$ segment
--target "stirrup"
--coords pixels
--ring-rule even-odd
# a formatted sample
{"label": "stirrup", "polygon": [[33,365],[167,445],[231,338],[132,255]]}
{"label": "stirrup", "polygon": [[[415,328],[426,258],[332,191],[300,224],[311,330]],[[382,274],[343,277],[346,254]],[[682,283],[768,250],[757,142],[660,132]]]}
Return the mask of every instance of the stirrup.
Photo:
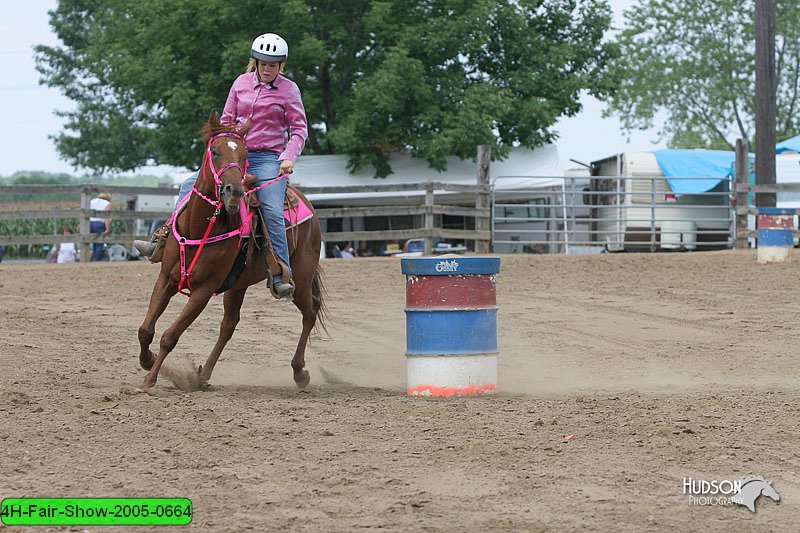
{"label": "stirrup", "polygon": [[134,245],[138,251],[150,259],[151,263],[157,263],[161,262],[165,243],[171,230],[169,223],[164,223],[159,229],[155,231],[151,238],[150,242],[144,241],[134,241]]}
{"label": "stirrup", "polygon": [[270,278],[268,277],[266,285],[268,289],[270,289],[273,296],[277,299],[286,299],[289,301],[293,301],[293,296],[294,288],[293,284],[287,282],[283,282],[281,277],[277,276],[281,281],[273,280],[270,283]]}

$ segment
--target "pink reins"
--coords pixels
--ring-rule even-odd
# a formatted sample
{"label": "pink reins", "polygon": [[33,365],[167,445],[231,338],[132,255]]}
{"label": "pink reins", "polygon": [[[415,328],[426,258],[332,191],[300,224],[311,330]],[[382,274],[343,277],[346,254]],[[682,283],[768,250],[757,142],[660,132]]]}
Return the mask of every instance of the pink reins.
{"label": "pink reins", "polygon": [[[191,285],[191,275],[205,245],[219,242],[238,235],[240,242],[245,229],[249,226],[254,213],[248,212],[247,216],[242,214],[240,227],[223,234],[212,236],[210,234],[223,205],[222,195],[221,193],[223,185],[220,176],[229,169],[234,167],[239,168],[242,175],[242,183],[245,183],[246,169],[250,163],[246,161],[244,168],[240,163],[228,163],[218,171],[214,167],[211,151],[211,145],[213,141],[221,137],[233,137],[245,141],[238,133],[226,132],[212,136],[209,140],[203,160],[202,170],[204,179],[206,175],[206,162],[210,168],[216,186],[215,190],[216,200],[208,197],[198,190],[196,184],[174,212],[170,220],[173,234],[179,245],[180,269],[181,277],[179,283],[178,292],[190,297]],[[201,239],[188,239],[180,235],[177,230],[177,217],[193,193],[215,207],[215,211],[209,219],[209,223]],[[250,194],[279,180],[288,178],[288,174],[284,174],[245,192],[240,211],[247,208],[247,204],[244,199]],[[186,246],[200,246],[194,256],[190,265],[186,268]]]}

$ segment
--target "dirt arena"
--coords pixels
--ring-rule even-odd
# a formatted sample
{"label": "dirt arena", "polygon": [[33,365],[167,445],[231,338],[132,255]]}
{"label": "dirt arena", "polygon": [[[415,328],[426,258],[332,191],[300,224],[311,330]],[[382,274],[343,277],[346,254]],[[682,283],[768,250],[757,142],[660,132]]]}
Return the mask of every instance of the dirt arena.
{"label": "dirt arena", "polygon": [[[752,251],[736,252],[578,256],[503,256],[498,282],[499,396],[486,398],[429,399],[405,397],[405,282],[397,259],[328,260],[324,263],[330,312],[329,336],[314,334],[306,356],[313,382],[305,391],[295,389],[289,363],[301,327],[299,314],[292,305],[273,301],[264,287],[252,288],[245,301],[242,322],[216,368],[209,392],[183,393],[162,377],[151,396],[131,393],[146,374],[138,366],[137,333],[158,268],[144,262],[55,265],[0,264],[0,497],[188,497],[194,502],[194,531],[350,531],[362,529],[446,531],[787,531],[800,525],[800,385],[797,356],[800,256],[788,264],[761,266]],[[780,503],[761,496],[754,514],[744,507],[690,506],[681,479],[738,479],[748,474],[764,475],[781,495]],[[218,297],[187,332],[170,358],[173,365],[202,363],[215,340],[222,306]],[[157,327],[157,338],[184,302],[178,295]],[[35,528],[35,531],[109,531],[109,527]]]}

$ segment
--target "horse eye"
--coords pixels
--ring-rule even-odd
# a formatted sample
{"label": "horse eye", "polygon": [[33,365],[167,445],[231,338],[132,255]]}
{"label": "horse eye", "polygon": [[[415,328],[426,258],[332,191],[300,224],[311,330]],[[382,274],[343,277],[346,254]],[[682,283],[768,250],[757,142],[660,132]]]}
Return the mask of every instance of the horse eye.
{"label": "horse eye", "polygon": [[219,154],[219,153],[216,148],[212,148],[211,151],[213,157],[217,157]]}

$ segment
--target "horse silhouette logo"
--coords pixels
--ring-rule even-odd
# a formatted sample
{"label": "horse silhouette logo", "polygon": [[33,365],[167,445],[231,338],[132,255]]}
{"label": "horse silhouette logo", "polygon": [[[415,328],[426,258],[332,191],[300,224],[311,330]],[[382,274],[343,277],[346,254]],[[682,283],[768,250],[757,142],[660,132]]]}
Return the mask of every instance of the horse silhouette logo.
{"label": "horse silhouette logo", "polygon": [[772,499],[776,502],[780,500],[780,496],[772,486],[772,481],[766,480],[763,477],[751,475],[740,480],[741,488],[737,494],[731,496],[730,500],[733,503],[747,507],[751,512],[755,512],[755,501],[762,495],[766,496]]}

